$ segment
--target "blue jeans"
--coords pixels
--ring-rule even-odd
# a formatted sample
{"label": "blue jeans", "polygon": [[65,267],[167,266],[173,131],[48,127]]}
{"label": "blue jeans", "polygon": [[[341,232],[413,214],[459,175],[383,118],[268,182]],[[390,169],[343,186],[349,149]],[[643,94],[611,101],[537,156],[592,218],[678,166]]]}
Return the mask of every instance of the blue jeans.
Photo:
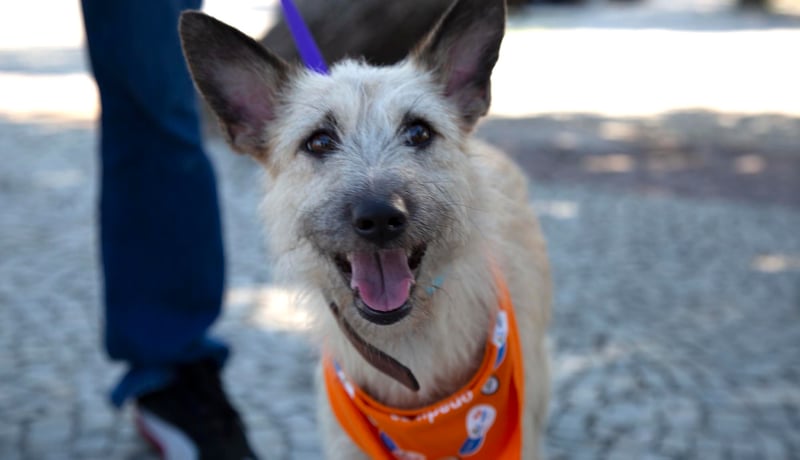
{"label": "blue jeans", "polygon": [[105,346],[111,359],[128,363],[128,371],[112,393],[112,401],[119,406],[127,399],[169,385],[177,364],[212,357],[223,363],[229,351],[225,345],[208,337],[208,329],[220,313],[223,291],[224,263],[219,210],[214,173],[203,147],[195,92],[182,56],[177,29],[180,10],[200,8],[201,0],[81,0],[92,69],[98,85],[102,104],[100,149],[101,159],[100,238],[105,291]]}

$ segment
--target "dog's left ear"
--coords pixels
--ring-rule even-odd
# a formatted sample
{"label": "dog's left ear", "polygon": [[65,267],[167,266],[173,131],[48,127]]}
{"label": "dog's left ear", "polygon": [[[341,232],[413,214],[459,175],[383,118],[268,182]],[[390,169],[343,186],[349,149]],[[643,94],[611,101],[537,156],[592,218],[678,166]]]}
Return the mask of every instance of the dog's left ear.
{"label": "dog's left ear", "polygon": [[467,130],[472,129],[478,119],[487,113],[490,103],[490,77],[498,56],[505,28],[506,10],[504,0],[456,0],[443,16],[436,27],[417,47],[412,53],[412,58],[424,68],[432,71],[443,85],[445,96],[455,103],[462,117],[462,125]]}

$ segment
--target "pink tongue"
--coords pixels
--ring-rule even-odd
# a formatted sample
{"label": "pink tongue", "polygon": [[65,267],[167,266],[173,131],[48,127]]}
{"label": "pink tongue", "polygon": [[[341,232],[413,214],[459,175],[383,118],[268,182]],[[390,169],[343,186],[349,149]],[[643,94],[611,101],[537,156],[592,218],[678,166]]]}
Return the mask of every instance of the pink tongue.
{"label": "pink tongue", "polygon": [[376,252],[361,252],[350,254],[349,258],[352,268],[352,274],[351,287],[358,290],[362,300],[371,308],[378,311],[387,312],[397,309],[404,305],[408,299],[410,288],[414,281],[413,276],[408,266],[407,258],[404,249],[384,250]]}

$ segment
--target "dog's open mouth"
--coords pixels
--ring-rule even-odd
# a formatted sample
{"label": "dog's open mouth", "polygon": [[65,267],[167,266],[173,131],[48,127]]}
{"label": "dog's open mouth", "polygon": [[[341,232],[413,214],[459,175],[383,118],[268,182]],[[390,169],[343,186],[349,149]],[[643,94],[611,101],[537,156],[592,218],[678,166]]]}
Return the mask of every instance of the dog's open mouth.
{"label": "dog's open mouth", "polygon": [[374,323],[384,325],[392,324],[404,318],[412,308],[408,301],[415,283],[415,275],[424,257],[427,246],[423,244],[409,252],[405,249],[389,249],[370,252],[356,252],[345,254],[337,254],[334,258],[335,263],[353,291],[356,299],[356,306],[362,317]]}

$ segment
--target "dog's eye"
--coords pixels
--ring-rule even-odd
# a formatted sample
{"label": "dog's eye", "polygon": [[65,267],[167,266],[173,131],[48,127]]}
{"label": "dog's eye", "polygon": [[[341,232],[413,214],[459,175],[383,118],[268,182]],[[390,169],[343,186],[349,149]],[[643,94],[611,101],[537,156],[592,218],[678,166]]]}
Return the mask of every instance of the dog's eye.
{"label": "dog's eye", "polygon": [[421,148],[429,145],[433,137],[433,133],[430,127],[427,123],[418,120],[410,123],[406,126],[404,131],[405,143],[407,146]]}
{"label": "dog's eye", "polygon": [[321,130],[313,133],[306,141],[304,147],[307,152],[316,156],[323,156],[335,150],[337,143],[335,135],[327,131]]}

